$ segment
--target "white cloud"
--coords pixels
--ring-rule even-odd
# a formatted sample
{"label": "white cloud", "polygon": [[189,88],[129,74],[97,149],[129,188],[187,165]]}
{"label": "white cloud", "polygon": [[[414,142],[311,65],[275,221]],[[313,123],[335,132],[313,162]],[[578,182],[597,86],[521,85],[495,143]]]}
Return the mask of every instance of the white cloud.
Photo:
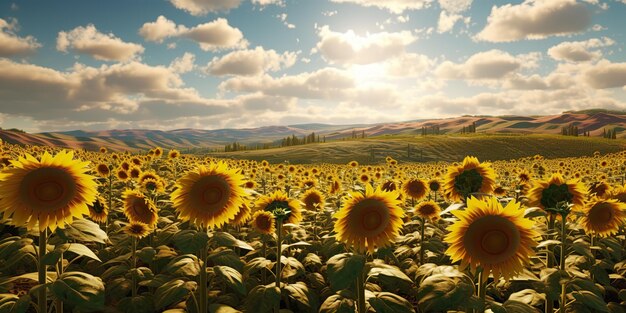
{"label": "white cloud", "polygon": [[433,0],[331,0],[332,2],[341,3],[351,3],[367,7],[376,7],[388,10],[393,13],[398,14],[402,14],[406,10],[417,10],[429,7]]}
{"label": "white cloud", "polygon": [[205,15],[210,12],[226,11],[231,9],[236,8],[240,5],[241,0],[169,0],[176,8],[186,11],[192,15],[196,16],[200,16]]}
{"label": "white cloud", "polygon": [[613,63],[607,60],[602,60],[586,70],[584,74],[584,79],[587,84],[596,89],[617,88],[626,86],[626,63]]}
{"label": "white cloud", "polygon": [[41,45],[33,36],[20,37],[15,34],[18,27],[17,20],[13,19],[10,23],[5,20],[0,18],[0,57],[7,57],[31,53],[37,50]]}
{"label": "white cloud", "polygon": [[237,49],[247,47],[248,43],[240,30],[229,25],[227,20],[223,18],[219,18],[211,22],[202,24],[189,28],[183,25],[177,25],[163,16],[159,16],[155,22],[150,22],[146,23],[140,28],[139,33],[146,41],[161,42],[165,39],[173,37],[183,37],[191,39],[197,42],[202,50],[207,51],[216,51],[226,49]]}
{"label": "white cloud", "polygon": [[288,22],[287,20],[288,16],[286,13],[282,13],[282,14],[277,15],[277,18],[281,20],[286,27],[290,29],[295,29],[296,27],[295,25]]}
{"label": "white cloud", "polygon": [[318,32],[320,40],[317,44],[316,48],[322,55],[327,60],[332,63],[347,64],[365,64],[381,62],[404,53],[406,46],[414,42],[417,38],[409,31],[393,32],[394,33],[385,32],[375,33],[364,36],[360,36],[351,31],[344,33],[331,31],[328,26],[322,26]]}
{"label": "white cloud", "polygon": [[395,58],[389,60],[386,64],[386,70],[387,74],[392,76],[399,77],[415,77],[422,74],[432,66],[435,61],[424,55],[411,53],[408,53]]}
{"label": "white cloud", "polygon": [[178,73],[186,73],[192,71],[195,67],[195,55],[191,53],[185,52],[183,56],[175,59],[170,65],[169,67],[173,72]]}
{"label": "white cloud", "polygon": [[547,37],[573,34],[583,32],[590,26],[591,18],[591,12],[585,5],[574,0],[526,0],[522,3],[517,5],[507,4],[500,7],[493,7],[486,26],[475,38],[482,41],[499,42],[507,42],[525,39],[542,39]]}
{"label": "white cloud", "polygon": [[98,60],[113,61],[124,61],[134,58],[139,54],[143,53],[144,49],[141,45],[133,43],[128,43],[123,41],[119,38],[112,34],[104,34],[98,31],[94,25],[90,24],[85,27],[80,26],[68,32],[62,31],[58,33],[56,47],[58,51],[68,52],[68,48],[76,52],[89,55]]}
{"label": "white cloud", "polygon": [[437,29],[437,33],[443,33],[451,31],[454,27],[457,22],[461,21],[469,22],[469,17],[466,19],[463,15],[451,13],[447,13],[447,11],[441,11],[438,22]]}
{"label": "white cloud", "polygon": [[493,80],[500,79],[519,70],[524,67],[529,68],[536,67],[539,55],[534,53],[515,56],[500,50],[495,49],[484,52],[480,52],[471,56],[463,63],[459,64],[448,61],[441,63],[437,68],[435,72],[438,77],[446,79],[485,80]]}
{"label": "white cloud", "polygon": [[284,1],[282,0],[252,0],[251,2],[256,5],[265,6],[269,5],[273,5],[284,6]]}
{"label": "white cloud", "polygon": [[548,54],[554,59],[559,61],[582,62],[596,60],[602,58],[602,52],[599,50],[591,50],[613,45],[615,42],[609,38],[605,37],[601,39],[593,38],[586,41],[568,42],[564,42],[552,47],[548,50]]}
{"label": "white cloud", "polygon": [[220,76],[227,75],[259,75],[269,71],[278,71],[282,69],[288,68],[294,65],[297,59],[297,54],[293,52],[285,52],[280,54],[273,50],[266,50],[262,47],[257,47],[252,50],[241,50],[232,52],[219,58],[215,56],[212,61],[207,65],[206,70],[209,74]]}
{"label": "white cloud", "polygon": [[438,0],[439,4],[442,9],[451,13],[459,13],[463,12],[467,10],[471,7],[473,0]]}

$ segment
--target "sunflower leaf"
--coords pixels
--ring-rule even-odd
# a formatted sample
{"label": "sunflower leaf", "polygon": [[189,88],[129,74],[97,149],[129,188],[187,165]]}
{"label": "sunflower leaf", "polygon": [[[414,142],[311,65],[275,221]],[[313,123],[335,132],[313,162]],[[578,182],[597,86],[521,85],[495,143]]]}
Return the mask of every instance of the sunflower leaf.
{"label": "sunflower leaf", "polygon": [[581,290],[571,293],[576,300],[576,301],[584,305],[588,308],[595,312],[609,312],[607,305],[602,298],[598,297],[597,295],[590,291],[585,290]]}
{"label": "sunflower leaf", "polygon": [[245,242],[235,238],[234,236],[228,233],[222,232],[217,232],[213,234],[210,240],[211,245],[227,247],[237,247],[246,250],[254,250],[254,248]]}
{"label": "sunflower leaf", "polygon": [[148,313],[156,311],[154,306],[154,302],[152,296],[142,295],[134,297],[127,297],[120,300],[118,305],[118,309],[123,312],[128,313]]}
{"label": "sunflower leaf", "polygon": [[294,284],[287,284],[283,289],[288,295],[288,299],[295,302],[296,306],[297,312],[310,312],[314,313],[318,312],[319,306],[319,300],[316,294],[310,290],[306,284],[302,282],[298,282]]}
{"label": "sunflower leaf", "polygon": [[191,281],[185,281],[178,279],[167,282],[161,286],[156,290],[154,295],[156,300],[155,303],[156,308],[160,310],[172,304],[177,303],[183,301],[186,296],[196,289],[198,283]]}
{"label": "sunflower leaf", "polygon": [[467,300],[474,294],[474,287],[473,282],[468,281],[467,277],[451,277],[441,274],[437,274],[425,278],[420,284],[417,295],[418,303],[422,311],[428,312],[433,311],[455,310],[464,305]]}
{"label": "sunflower leaf", "polygon": [[244,267],[243,271],[245,276],[248,277],[252,276],[252,275],[261,270],[266,269],[270,269],[271,267],[272,261],[267,259],[263,257],[258,257],[249,261]]}
{"label": "sunflower leaf", "polygon": [[83,242],[88,242],[105,243],[108,241],[108,237],[106,233],[101,229],[99,225],[87,219],[78,219],[64,229],[58,228],[56,229],[55,234],[64,240],[73,240]]}
{"label": "sunflower leaf", "polygon": [[355,313],[355,302],[352,298],[348,296],[346,291],[342,291],[338,293],[327,298],[321,305],[319,313]]}
{"label": "sunflower leaf", "polygon": [[245,296],[246,292],[245,287],[243,283],[243,278],[241,273],[235,269],[227,266],[214,266],[213,269],[217,277],[218,277],[229,287],[240,294]]}
{"label": "sunflower leaf", "polygon": [[332,289],[336,291],[347,288],[354,284],[357,276],[362,273],[366,260],[364,255],[348,253],[342,253],[344,254],[339,254],[332,257],[327,261],[327,275]]}
{"label": "sunflower leaf", "polygon": [[504,302],[503,306],[506,310],[506,312],[517,313],[535,313],[539,312],[532,306],[528,304],[510,299],[505,302]]}
{"label": "sunflower leaf", "polygon": [[200,232],[192,229],[188,229],[177,232],[172,238],[175,246],[185,254],[190,254],[197,253],[204,247],[206,247],[209,237],[206,232]]}
{"label": "sunflower leaf", "polygon": [[251,290],[247,297],[246,302],[246,312],[266,313],[273,312],[274,307],[280,303],[281,294],[281,290],[273,284],[267,285],[261,285],[257,286]]}
{"label": "sunflower leaf", "polygon": [[401,270],[394,266],[388,265],[381,262],[372,262],[373,266],[370,270],[368,274],[368,280],[372,279],[379,283],[383,288],[390,291],[394,291],[397,289],[407,293],[410,292],[411,286],[413,285],[413,281],[405,274]]}
{"label": "sunflower leaf", "polygon": [[194,255],[190,254],[186,254],[177,257],[173,259],[167,264],[163,270],[163,272],[171,274],[175,276],[181,276],[194,277],[200,274],[200,267],[198,258]]}
{"label": "sunflower leaf", "polygon": [[208,311],[210,313],[240,313],[242,312],[235,309],[230,306],[223,304],[219,304],[215,303],[210,305],[209,304]]}
{"label": "sunflower leaf", "polygon": [[395,294],[387,292],[381,292],[377,293],[375,297],[370,297],[368,300],[369,304],[374,308],[377,313],[402,313],[404,312],[411,313],[415,312],[411,303],[405,299]]}
{"label": "sunflower leaf", "polygon": [[10,313],[26,313],[30,306],[31,297],[27,294],[22,296],[21,297],[13,294],[0,294],[0,312],[5,313],[3,312]]}
{"label": "sunflower leaf", "polygon": [[95,277],[89,274],[81,272],[66,272],[59,276],[57,280],[50,285],[50,290],[55,298],[75,307],[78,310],[88,312],[101,310],[104,306],[105,294],[105,288],[103,282],[99,277]]}

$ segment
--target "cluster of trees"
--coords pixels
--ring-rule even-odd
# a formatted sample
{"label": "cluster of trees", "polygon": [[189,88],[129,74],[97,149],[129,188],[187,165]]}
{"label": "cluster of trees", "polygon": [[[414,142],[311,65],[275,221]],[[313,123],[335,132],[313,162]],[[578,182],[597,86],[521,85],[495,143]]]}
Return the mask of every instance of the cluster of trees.
{"label": "cluster of trees", "polygon": [[422,136],[431,135],[439,135],[441,134],[440,130],[440,126],[436,125],[428,127],[424,126],[423,126],[421,130],[421,134]]}
{"label": "cluster of trees", "polygon": [[609,130],[603,129],[603,137],[609,139],[617,139],[616,134],[616,129],[614,128],[611,130]]}
{"label": "cluster of trees", "polygon": [[280,147],[284,147],[291,146],[307,144],[313,143],[326,142],[326,138],[324,135],[321,139],[318,133],[317,136],[313,131],[312,133],[306,136],[299,138],[298,137],[294,135],[283,138],[280,143]]}
{"label": "cluster of trees", "polygon": [[476,133],[476,122],[471,122],[473,123],[467,126],[463,126],[462,130],[462,134],[471,133]]}

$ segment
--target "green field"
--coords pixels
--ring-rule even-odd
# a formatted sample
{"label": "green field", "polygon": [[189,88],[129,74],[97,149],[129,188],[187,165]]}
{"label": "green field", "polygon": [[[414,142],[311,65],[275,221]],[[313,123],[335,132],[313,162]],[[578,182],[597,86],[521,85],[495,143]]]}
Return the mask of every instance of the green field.
{"label": "green field", "polygon": [[335,163],[340,164],[355,160],[363,164],[383,163],[386,156],[390,156],[399,161],[405,162],[458,161],[467,155],[473,155],[482,160],[500,160],[520,158],[539,154],[548,158],[589,156],[598,150],[601,154],[616,152],[626,149],[626,140],[622,139],[613,140],[595,137],[577,137],[554,135],[484,134],[469,135],[411,136],[392,135],[355,140],[337,141],[263,150],[242,151],[223,153],[211,153],[210,156],[238,159],[266,160],[272,163],[284,162],[308,164],[313,163]]}

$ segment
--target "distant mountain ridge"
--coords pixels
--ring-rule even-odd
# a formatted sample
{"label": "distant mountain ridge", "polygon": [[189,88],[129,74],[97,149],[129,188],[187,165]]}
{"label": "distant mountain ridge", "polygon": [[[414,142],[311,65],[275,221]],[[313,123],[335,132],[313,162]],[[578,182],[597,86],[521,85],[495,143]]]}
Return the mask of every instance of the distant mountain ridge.
{"label": "distant mountain ridge", "polygon": [[438,127],[440,134],[460,134],[463,128],[475,123],[477,132],[484,133],[560,134],[562,128],[570,125],[577,126],[580,132],[589,132],[590,136],[602,136],[604,130],[615,130],[618,138],[624,138],[626,127],[626,113],[594,109],[546,116],[465,116],[451,118],[418,120],[390,123],[349,125],[333,125],[317,123],[283,126],[267,126],[255,128],[205,130],[199,129],[179,129],[166,131],[143,129],[88,131],[78,130],[61,132],[27,133],[11,130],[0,130],[0,137],[4,142],[26,145],[47,145],[80,149],[95,150],[102,146],[114,150],[146,150],[156,146],[167,148],[189,149],[198,148],[221,148],[225,145],[235,142],[246,145],[276,143],[285,137],[294,135],[300,138],[313,132],[329,140],[335,140],[352,137],[354,133],[360,137],[363,133],[368,137],[390,135],[420,135],[422,128]]}

